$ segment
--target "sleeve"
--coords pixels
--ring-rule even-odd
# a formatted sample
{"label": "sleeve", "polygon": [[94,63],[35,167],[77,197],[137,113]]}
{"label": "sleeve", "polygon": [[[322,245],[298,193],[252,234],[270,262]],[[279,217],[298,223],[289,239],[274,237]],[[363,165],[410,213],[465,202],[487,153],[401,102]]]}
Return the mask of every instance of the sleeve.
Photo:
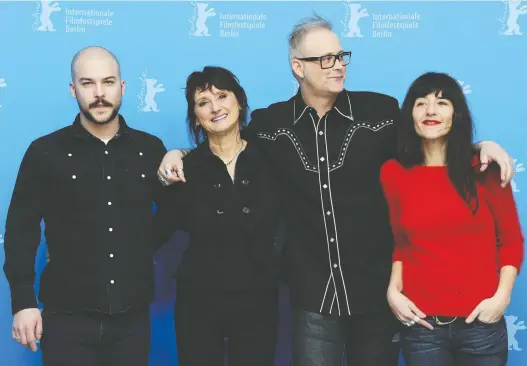
{"label": "sleeve", "polygon": [[42,193],[43,189],[43,177],[41,160],[42,152],[38,151],[34,141],[25,153],[19,169],[7,215],[4,243],[5,259],[3,268],[10,287],[11,297],[12,315],[23,309],[37,308],[37,301],[34,288],[35,274],[35,259],[37,250],[41,240],[41,223],[43,215]]}
{"label": "sleeve", "polygon": [[402,260],[402,253],[405,243],[403,231],[399,224],[399,198],[396,184],[397,180],[397,173],[395,164],[396,164],[394,160],[390,160],[382,166],[380,175],[381,183],[385,198],[388,207],[389,219],[392,232],[395,244],[392,261],[395,262]]}
{"label": "sleeve", "polygon": [[186,206],[184,200],[185,197],[183,184],[188,184],[188,182],[169,186],[167,187],[163,187],[163,192],[159,195],[160,199],[156,203],[156,211],[154,215],[153,226],[154,240],[154,253],[170,240],[173,234],[179,229],[183,229],[184,227],[183,221],[185,208]]}
{"label": "sleeve", "polygon": [[[153,247],[154,253],[170,240],[175,231],[181,227],[182,214],[181,213],[183,204],[182,197],[180,193],[186,183],[180,183],[164,187],[157,179],[153,182],[154,186],[154,195],[155,211],[153,221]],[[162,141],[156,138],[156,144],[155,151],[156,161],[161,161],[167,150]]]}
{"label": "sleeve", "polygon": [[490,166],[485,178],[484,183],[488,191],[487,201],[495,223],[498,252],[498,262],[500,270],[504,266],[509,265],[514,266],[520,272],[524,256],[524,239],[517,209],[511,186],[510,184],[505,187],[501,187],[501,180],[498,166]]}

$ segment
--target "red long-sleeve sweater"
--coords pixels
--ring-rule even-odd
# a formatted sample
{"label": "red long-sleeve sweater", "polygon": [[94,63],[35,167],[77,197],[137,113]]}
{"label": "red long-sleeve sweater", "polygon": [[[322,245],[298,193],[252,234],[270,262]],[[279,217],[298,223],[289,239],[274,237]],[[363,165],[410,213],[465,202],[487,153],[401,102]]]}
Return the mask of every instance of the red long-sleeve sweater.
{"label": "red long-sleeve sweater", "polygon": [[490,169],[477,184],[479,208],[475,216],[458,194],[448,177],[447,167],[434,167],[416,166],[406,169],[393,159],[384,164],[381,170],[381,182],[389,208],[391,225],[395,240],[393,262],[401,261],[403,265],[403,293],[421,310],[428,315],[467,317],[481,301],[494,295],[498,286],[500,268],[510,265],[520,270],[524,254],[522,233],[516,206],[510,185],[504,188],[500,187],[500,178],[498,169]]}

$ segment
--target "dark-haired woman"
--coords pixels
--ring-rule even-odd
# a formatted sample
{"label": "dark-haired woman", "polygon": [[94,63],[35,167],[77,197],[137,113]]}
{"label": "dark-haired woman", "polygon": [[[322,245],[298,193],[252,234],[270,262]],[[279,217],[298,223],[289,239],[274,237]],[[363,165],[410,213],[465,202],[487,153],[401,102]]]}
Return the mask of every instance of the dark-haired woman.
{"label": "dark-haired woman", "polygon": [[396,317],[405,325],[401,335],[403,354],[407,365],[440,366],[497,366],[506,364],[508,352],[506,324],[503,315],[510,301],[512,289],[523,260],[523,238],[511,187],[501,188],[499,170],[492,167],[481,173],[472,139],[473,131],[471,115],[464,95],[456,80],[445,74],[428,73],[419,77],[410,87],[403,104],[399,133],[399,158],[384,163],[381,172],[381,182],[388,203],[392,228],[396,242],[390,285],[387,295],[390,306]]}
{"label": "dark-haired woman", "polygon": [[187,80],[186,90],[188,127],[197,147],[184,157],[186,183],[168,187],[170,199],[159,207],[156,217],[159,244],[166,242],[177,228],[189,232],[190,243],[177,270],[177,289],[175,311],[175,325],[179,362],[181,366],[207,366],[224,365],[225,353],[230,366],[273,366],[278,320],[277,292],[279,265],[275,241],[280,218],[280,191],[266,162],[254,145],[241,138],[240,133],[246,122],[248,105],[245,93],[232,72],[219,67],[205,67],[202,71],[192,73]]}

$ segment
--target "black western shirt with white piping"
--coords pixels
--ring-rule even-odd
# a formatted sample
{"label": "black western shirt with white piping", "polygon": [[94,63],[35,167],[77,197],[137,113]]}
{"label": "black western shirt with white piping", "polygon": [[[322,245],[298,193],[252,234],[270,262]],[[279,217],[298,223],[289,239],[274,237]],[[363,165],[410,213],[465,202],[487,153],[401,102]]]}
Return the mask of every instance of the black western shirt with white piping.
{"label": "black western shirt with white piping", "polygon": [[247,138],[257,138],[283,184],[285,219],[284,255],[286,276],[294,307],[324,314],[346,315],[372,312],[387,309],[386,292],[390,277],[393,242],[386,204],[379,181],[380,169],[384,162],[396,155],[396,119],[399,113],[398,101],[394,98],[383,94],[368,92],[353,92],[345,90],[339,94],[333,107],[322,117],[313,108],[306,105],[299,91],[293,98],[253,111],[250,125],[245,131]]}

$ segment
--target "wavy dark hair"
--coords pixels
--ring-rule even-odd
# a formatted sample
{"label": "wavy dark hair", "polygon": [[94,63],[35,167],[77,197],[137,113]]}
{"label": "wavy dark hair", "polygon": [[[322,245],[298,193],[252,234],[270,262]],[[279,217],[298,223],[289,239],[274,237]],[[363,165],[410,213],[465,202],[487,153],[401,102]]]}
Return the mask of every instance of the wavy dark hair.
{"label": "wavy dark hair", "polygon": [[476,152],[473,143],[474,126],[470,110],[461,86],[454,78],[444,73],[429,72],[418,77],[411,85],[408,90],[402,106],[398,138],[398,161],[407,168],[417,165],[424,164],[424,154],[422,148],[422,139],[416,132],[412,115],[414,104],[417,99],[432,94],[448,100],[453,104],[453,117],[451,130],[446,136],[446,161],[449,178],[457,192],[475,214],[479,206],[479,202],[476,187],[477,173],[473,163]]}
{"label": "wavy dark hair", "polygon": [[225,90],[233,92],[237,100],[240,107],[239,117],[240,131],[247,125],[247,119],[249,107],[246,94],[244,90],[241,86],[237,77],[230,71],[221,67],[211,66],[207,66],[201,71],[192,72],[187,79],[185,92],[187,103],[187,119],[189,135],[194,143],[198,145],[206,139],[206,134],[202,126],[196,124],[196,120],[194,95],[197,90],[201,91],[210,90],[213,86],[220,90]]}

